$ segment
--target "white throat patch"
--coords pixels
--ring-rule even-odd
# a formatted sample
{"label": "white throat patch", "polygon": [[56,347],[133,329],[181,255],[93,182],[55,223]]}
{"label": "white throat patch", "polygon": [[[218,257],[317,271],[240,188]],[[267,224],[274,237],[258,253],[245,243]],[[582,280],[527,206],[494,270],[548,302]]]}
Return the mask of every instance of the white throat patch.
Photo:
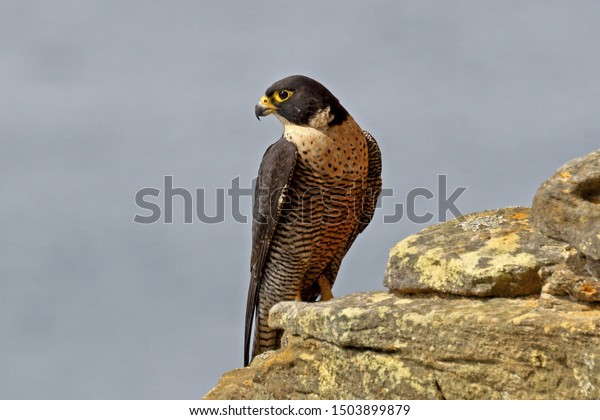
{"label": "white throat patch", "polygon": [[308,125],[313,128],[317,129],[321,131],[327,130],[328,124],[336,117],[330,113],[330,108],[329,106],[324,109],[319,111],[309,120]]}

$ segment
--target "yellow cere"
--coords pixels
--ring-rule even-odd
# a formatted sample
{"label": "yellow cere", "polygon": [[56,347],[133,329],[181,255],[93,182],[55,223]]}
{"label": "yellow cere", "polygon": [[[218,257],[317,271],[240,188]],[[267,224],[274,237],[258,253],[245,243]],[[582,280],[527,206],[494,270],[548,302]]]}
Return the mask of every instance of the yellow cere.
{"label": "yellow cere", "polygon": [[270,100],[267,96],[262,96],[260,100],[260,104],[261,103],[266,106],[270,108],[274,107],[273,106]]}

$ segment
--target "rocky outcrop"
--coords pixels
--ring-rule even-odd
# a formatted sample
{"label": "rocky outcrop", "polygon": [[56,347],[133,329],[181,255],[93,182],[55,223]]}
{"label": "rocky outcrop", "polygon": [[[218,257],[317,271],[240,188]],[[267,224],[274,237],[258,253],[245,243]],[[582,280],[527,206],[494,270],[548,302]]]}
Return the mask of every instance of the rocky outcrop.
{"label": "rocky outcrop", "polygon": [[[600,193],[600,183],[594,182],[600,151],[564,166],[537,194],[533,212],[523,207],[481,212],[431,227],[403,240],[391,250],[384,282],[391,292],[360,293],[321,303],[282,302],[272,309],[269,320],[271,326],[285,330],[281,349],[258,356],[249,367],[227,372],[205,398],[218,399],[600,399],[600,289],[596,238],[600,238],[600,223],[595,219]],[[577,170],[586,171],[594,176],[581,176]],[[572,197],[560,197],[561,184],[563,193]]]}
{"label": "rocky outcrop", "polygon": [[392,291],[400,293],[426,293],[430,292],[464,296],[499,297],[538,296],[543,295],[567,296],[586,302],[600,302],[600,282],[589,270],[590,260],[570,244],[547,237],[529,223],[530,209],[522,207],[515,207],[471,214],[449,222],[432,226],[399,242],[390,252],[384,283]]}
{"label": "rocky outcrop", "polygon": [[490,299],[405,297],[383,292],[352,295],[317,304],[287,302],[276,305],[271,312],[270,322],[274,327],[285,328],[287,340],[282,349],[259,356],[250,367],[228,372],[205,398],[212,399],[511,399],[600,398],[600,311],[572,302],[558,309],[545,307],[535,298],[519,299],[496,298]]}
{"label": "rocky outcrop", "polygon": [[550,278],[546,289],[550,292],[561,292],[585,301],[600,301],[600,150],[583,157],[572,160],[558,169],[556,173],[539,188],[533,200],[532,215],[532,224],[546,235],[566,242],[579,251],[570,257],[562,264],[563,268]]}
{"label": "rocky outcrop", "polygon": [[441,292],[465,296],[491,297],[495,296],[510,297],[525,296],[540,293],[543,285],[540,268],[554,265],[563,260],[568,244],[546,237],[528,223],[529,208],[516,207],[472,214],[446,223],[431,226],[397,244],[390,252],[384,284],[393,291],[405,293]]}
{"label": "rocky outcrop", "polygon": [[532,221],[545,235],[562,240],[572,245],[585,255],[596,260],[600,260],[600,149],[584,157],[573,160],[564,165],[547,181],[540,187],[535,196],[532,209]]}
{"label": "rocky outcrop", "polygon": [[590,268],[590,261],[582,254],[573,248],[567,252],[563,261],[556,265],[541,271],[541,275],[545,277],[545,282],[542,292],[542,298],[547,294],[558,296],[567,296],[579,301],[590,302],[600,302],[600,282],[596,276],[591,274]]}

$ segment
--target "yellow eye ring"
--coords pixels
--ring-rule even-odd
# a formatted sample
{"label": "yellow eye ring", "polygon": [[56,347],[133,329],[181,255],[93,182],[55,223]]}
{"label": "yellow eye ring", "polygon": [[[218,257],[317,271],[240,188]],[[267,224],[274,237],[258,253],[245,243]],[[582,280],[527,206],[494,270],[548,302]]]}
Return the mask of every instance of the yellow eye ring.
{"label": "yellow eye ring", "polygon": [[280,90],[274,92],[273,97],[274,99],[279,102],[283,102],[287,100],[292,96],[293,92],[289,90]]}

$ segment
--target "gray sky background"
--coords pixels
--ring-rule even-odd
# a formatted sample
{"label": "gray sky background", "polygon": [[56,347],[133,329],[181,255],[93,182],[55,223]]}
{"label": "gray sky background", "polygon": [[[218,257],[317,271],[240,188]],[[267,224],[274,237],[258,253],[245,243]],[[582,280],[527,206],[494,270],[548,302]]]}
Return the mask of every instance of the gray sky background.
{"label": "gray sky background", "polygon": [[[250,225],[233,221],[228,198],[224,222],[217,224],[183,223],[182,199],[175,199],[174,223],[136,224],[133,217],[150,213],[135,206],[134,193],[145,186],[164,190],[163,177],[172,174],[175,187],[206,190],[208,214],[215,214],[216,188],[228,188],[237,176],[244,188],[251,184],[266,146],[278,139],[282,129],[274,117],[257,122],[252,107],[271,83],[290,74],[307,74],[328,86],[361,125],[377,138],[383,153],[384,187],[395,189],[346,258],[334,290],[335,295],[381,289],[388,251],[397,241],[425,227],[405,219],[391,225],[382,222],[414,187],[436,188],[437,174],[447,174],[449,193],[458,186],[469,187],[457,203],[463,213],[512,205],[529,205],[537,187],[563,163],[600,147],[600,1],[411,1],[345,2],[263,0],[259,2],[190,1],[1,1],[0,12],[0,398],[73,399],[184,399],[201,397],[226,370],[241,366],[244,310],[249,276]],[[419,200],[416,211],[437,213],[435,201]],[[242,212],[250,215],[250,198],[242,199]]]}

